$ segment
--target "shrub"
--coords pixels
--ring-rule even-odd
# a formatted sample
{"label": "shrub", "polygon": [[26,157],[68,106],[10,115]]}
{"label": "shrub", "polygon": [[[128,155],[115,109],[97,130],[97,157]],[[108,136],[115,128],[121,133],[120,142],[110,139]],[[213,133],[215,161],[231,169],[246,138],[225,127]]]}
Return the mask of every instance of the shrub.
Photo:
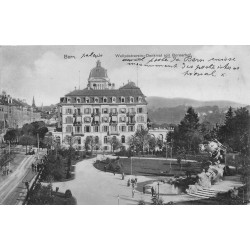
{"label": "shrub", "polygon": [[72,196],[71,189],[70,191],[69,189],[65,191],[65,198],[71,198]]}
{"label": "shrub", "polygon": [[145,205],[145,201],[142,199],[138,201],[138,205]]}

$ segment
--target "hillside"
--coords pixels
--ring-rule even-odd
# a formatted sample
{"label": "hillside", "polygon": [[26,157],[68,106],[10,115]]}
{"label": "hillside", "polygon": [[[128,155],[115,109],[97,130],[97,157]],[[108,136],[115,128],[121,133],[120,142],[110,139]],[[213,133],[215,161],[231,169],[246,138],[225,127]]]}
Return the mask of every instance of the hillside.
{"label": "hillside", "polygon": [[168,108],[180,106],[190,106],[194,107],[213,106],[217,106],[221,109],[227,108],[231,105],[234,109],[235,108],[242,106],[246,106],[246,105],[230,101],[221,100],[217,101],[201,101],[185,98],[173,98],[155,97],[147,97],[148,107],[150,109],[155,110],[153,109],[164,108]]}
{"label": "hillside", "polygon": [[241,104],[229,101],[199,101],[190,99],[182,98],[174,98],[152,97],[147,97],[148,105],[148,114],[151,121],[158,124],[164,124],[162,123],[173,124],[178,124],[184,116],[188,107],[192,106],[198,114],[201,122],[205,120],[208,121],[214,125],[217,123],[219,124],[223,123],[225,117],[225,113],[230,105],[235,109],[242,106],[247,106]]}

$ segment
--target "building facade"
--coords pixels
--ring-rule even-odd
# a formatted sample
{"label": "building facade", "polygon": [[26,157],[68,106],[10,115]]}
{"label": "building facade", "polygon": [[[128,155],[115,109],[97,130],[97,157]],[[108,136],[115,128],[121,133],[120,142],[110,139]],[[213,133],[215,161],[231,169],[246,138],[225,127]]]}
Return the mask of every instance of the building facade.
{"label": "building facade", "polygon": [[61,137],[62,142],[66,142],[68,136],[73,137],[79,147],[83,149],[87,136],[91,136],[97,138],[103,150],[111,150],[111,146],[108,141],[112,138],[117,138],[127,148],[129,137],[135,133],[135,131],[143,128],[147,128],[147,103],[144,95],[140,89],[133,82],[129,82],[121,87],[116,89],[115,84],[110,82],[107,74],[107,70],[102,67],[100,61],[97,61],[96,67],[91,70],[86,88],[81,90],[75,90],[67,94],[60,99],[59,110],[60,116],[58,127],[62,128]]}
{"label": "building facade", "polygon": [[26,103],[20,100],[12,98],[9,94],[8,96],[4,91],[0,96],[0,132],[3,133],[8,129],[12,128],[16,129],[17,128],[21,128],[24,124],[32,122],[41,120],[41,117],[39,112],[37,112],[30,106]]}

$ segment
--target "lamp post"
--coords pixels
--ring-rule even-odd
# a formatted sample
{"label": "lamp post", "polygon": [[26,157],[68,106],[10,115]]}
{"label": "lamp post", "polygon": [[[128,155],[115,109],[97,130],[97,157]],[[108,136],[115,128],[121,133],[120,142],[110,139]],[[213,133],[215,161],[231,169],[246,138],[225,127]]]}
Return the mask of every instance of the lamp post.
{"label": "lamp post", "polygon": [[157,185],[158,185],[158,201],[159,199],[159,184],[160,186],[159,181]]}

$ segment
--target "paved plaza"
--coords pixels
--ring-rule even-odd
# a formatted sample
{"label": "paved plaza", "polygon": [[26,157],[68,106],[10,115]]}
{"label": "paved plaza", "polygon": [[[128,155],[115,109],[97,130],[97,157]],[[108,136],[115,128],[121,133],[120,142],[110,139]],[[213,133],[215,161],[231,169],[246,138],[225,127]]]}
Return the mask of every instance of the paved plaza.
{"label": "paved plaza", "polygon": [[[132,187],[127,187],[127,181],[130,177],[134,178],[134,176],[127,175],[123,181],[120,174],[113,175],[113,173],[105,172],[97,170],[93,165],[96,159],[97,158],[93,158],[84,160],[76,164],[75,169],[75,179],[69,181],[63,182],[57,182],[53,183],[53,189],[59,187],[59,192],[64,192],[68,189],[70,189],[73,195],[77,200],[77,205],[94,205],[98,204],[103,205],[118,205],[118,195],[119,197],[119,204],[124,205],[137,204],[140,199],[142,199],[147,202],[150,202],[151,198],[151,194],[144,194],[141,192],[136,191],[133,199],[132,196]],[[178,201],[195,199],[185,194],[181,195],[167,195],[163,196],[162,195],[164,202],[174,201],[172,202]],[[155,179],[152,177],[137,176],[138,180],[138,183],[153,180]]]}

